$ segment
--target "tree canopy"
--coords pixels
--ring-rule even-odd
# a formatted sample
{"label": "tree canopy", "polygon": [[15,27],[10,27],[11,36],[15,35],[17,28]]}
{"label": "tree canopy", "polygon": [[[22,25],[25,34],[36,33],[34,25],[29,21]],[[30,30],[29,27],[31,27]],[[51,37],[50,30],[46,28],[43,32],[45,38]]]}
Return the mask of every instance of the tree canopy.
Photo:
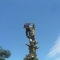
{"label": "tree canopy", "polygon": [[0,45],[0,60],[4,60],[5,58],[9,58],[11,56],[11,52],[8,50],[3,49]]}

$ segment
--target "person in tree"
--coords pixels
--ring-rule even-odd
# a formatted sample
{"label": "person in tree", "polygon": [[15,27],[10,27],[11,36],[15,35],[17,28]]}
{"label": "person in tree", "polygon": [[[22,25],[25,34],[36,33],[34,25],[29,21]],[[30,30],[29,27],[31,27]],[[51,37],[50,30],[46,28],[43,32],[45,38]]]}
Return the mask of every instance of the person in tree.
{"label": "person in tree", "polygon": [[[24,27],[26,30],[26,35],[31,41],[34,40],[35,40],[35,39],[34,35],[35,37],[34,30],[35,32],[35,27],[33,23],[26,23],[25,25],[24,23]],[[32,25],[32,26],[29,25],[33,24]]]}

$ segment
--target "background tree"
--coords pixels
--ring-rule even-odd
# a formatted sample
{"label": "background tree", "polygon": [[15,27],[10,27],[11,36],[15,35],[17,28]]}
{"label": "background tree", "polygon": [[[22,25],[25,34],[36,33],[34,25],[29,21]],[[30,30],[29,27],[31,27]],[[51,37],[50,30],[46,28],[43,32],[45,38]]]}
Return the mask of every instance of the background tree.
{"label": "background tree", "polygon": [[5,60],[5,58],[9,58],[11,56],[11,52],[8,50],[3,49],[0,45],[0,60]]}

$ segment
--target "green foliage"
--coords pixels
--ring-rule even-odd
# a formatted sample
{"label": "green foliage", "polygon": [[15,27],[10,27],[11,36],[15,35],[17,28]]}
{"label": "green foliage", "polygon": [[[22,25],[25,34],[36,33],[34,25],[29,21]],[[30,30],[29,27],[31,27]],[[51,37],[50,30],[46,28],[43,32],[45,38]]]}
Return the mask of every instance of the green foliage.
{"label": "green foliage", "polygon": [[11,54],[9,50],[4,50],[1,46],[0,49],[0,60],[5,60],[5,58],[9,58]]}
{"label": "green foliage", "polygon": [[0,60],[6,60],[1,58],[0,58]]}

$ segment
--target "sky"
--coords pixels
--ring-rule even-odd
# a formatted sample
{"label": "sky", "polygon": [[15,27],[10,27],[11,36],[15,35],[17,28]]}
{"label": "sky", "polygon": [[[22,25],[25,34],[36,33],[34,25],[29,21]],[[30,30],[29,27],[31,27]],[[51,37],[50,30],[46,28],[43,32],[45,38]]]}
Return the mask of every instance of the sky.
{"label": "sky", "polygon": [[35,37],[36,41],[40,42],[36,45],[40,47],[37,51],[37,58],[40,60],[60,60],[60,0],[0,0],[0,46],[2,46],[2,48],[10,50],[11,54],[11,56],[7,59],[5,60],[23,60],[25,56],[25,55],[29,53],[28,48],[25,44],[27,44],[25,43],[29,44],[29,41],[25,34],[25,29],[23,27],[25,23],[33,22],[35,25]]}

